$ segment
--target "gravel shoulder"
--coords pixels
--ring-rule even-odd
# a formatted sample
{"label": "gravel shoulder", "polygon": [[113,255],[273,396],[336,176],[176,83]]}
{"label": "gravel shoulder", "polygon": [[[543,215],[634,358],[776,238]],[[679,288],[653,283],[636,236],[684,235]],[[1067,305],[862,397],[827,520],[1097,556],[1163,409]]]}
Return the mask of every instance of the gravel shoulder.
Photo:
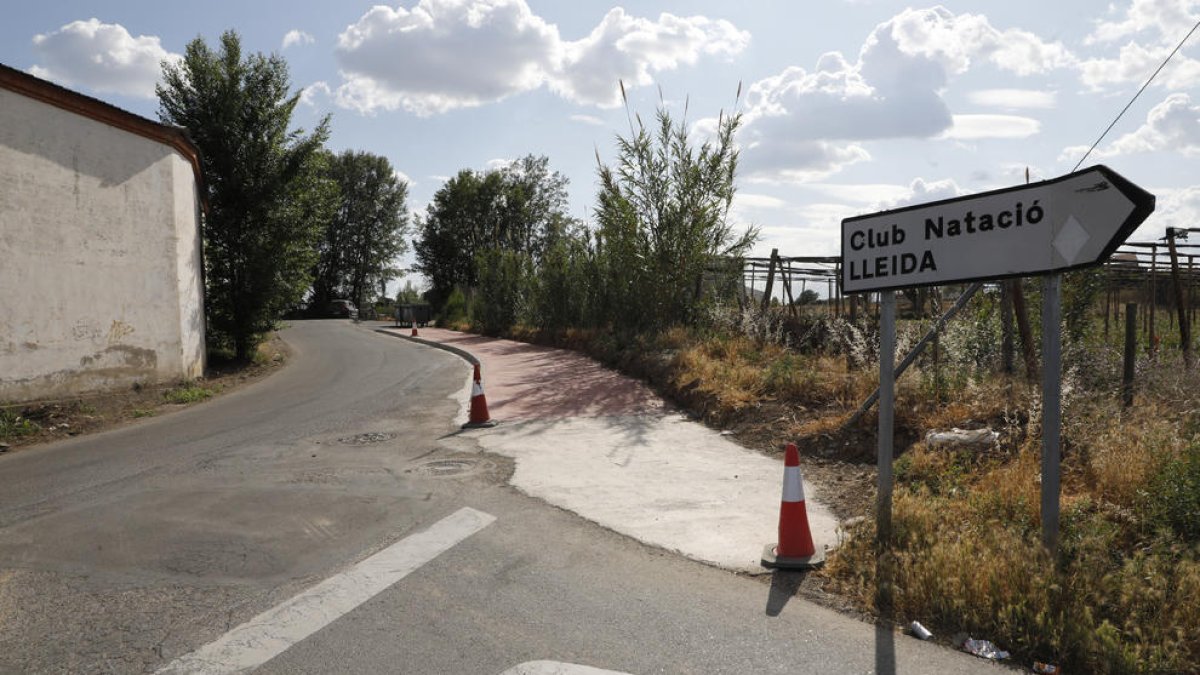
{"label": "gravel shoulder", "polygon": [[73,437],[93,434],[169,414],[235,391],[275,373],[287,365],[293,351],[277,333],[259,347],[259,358],[251,364],[211,363],[206,377],[191,381],[178,381],[105,392],[96,392],[69,399],[35,401],[0,404],[0,452],[9,453]]}

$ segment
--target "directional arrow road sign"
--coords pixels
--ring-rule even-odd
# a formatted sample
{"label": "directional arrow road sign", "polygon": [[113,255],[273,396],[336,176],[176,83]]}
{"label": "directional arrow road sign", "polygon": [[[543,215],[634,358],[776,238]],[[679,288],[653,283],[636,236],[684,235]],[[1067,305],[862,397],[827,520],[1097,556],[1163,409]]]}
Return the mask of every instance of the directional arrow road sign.
{"label": "directional arrow road sign", "polygon": [[1041,274],[1102,263],[1155,209],[1155,197],[1104,166],[1095,166],[1056,179],[842,220],[842,292],[850,293]]}

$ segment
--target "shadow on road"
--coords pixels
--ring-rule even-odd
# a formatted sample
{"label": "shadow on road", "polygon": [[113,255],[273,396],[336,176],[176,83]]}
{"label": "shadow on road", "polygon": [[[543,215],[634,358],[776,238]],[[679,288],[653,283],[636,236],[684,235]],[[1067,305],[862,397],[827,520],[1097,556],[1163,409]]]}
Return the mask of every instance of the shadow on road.
{"label": "shadow on road", "polygon": [[895,636],[895,615],[894,594],[896,574],[896,560],[887,544],[891,529],[891,503],[879,504],[880,512],[878,530],[884,533],[876,541],[876,587],[875,602],[878,613],[875,628],[875,675],[894,675],[896,671]]}
{"label": "shadow on road", "polygon": [[793,571],[777,570],[772,573],[772,580],[765,612],[768,617],[777,617],[790,599],[796,595],[807,573]]}
{"label": "shadow on road", "polygon": [[[896,665],[894,619],[895,615],[893,601],[894,563],[890,555],[885,554],[877,557],[876,581],[876,605],[879,612],[879,617],[875,625],[875,662],[874,675],[896,675]],[[808,572],[777,570],[773,572],[765,612],[768,617],[778,617],[789,600],[795,597]]]}

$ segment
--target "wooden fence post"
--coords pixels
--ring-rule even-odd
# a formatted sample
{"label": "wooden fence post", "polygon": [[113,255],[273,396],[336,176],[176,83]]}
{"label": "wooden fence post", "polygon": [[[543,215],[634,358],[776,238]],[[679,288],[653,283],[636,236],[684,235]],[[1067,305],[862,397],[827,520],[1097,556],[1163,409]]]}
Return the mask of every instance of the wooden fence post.
{"label": "wooden fence post", "polygon": [[1002,341],[1001,345],[1002,355],[1002,371],[1007,374],[1012,374],[1014,370],[1014,358],[1013,309],[1012,294],[1008,283],[1000,283]]}
{"label": "wooden fence post", "polygon": [[1184,294],[1180,275],[1177,252],[1175,241],[1175,228],[1168,227],[1166,231],[1175,299],[1180,335],[1181,346],[1185,367],[1191,369],[1192,361],[1190,330]]}
{"label": "wooden fence post", "polygon": [[1122,388],[1122,398],[1124,407],[1131,407],[1133,403],[1137,329],[1137,304],[1128,302],[1125,307],[1125,328],[1124,361]]}
{"label": "wooden fence post", "polygon": [[1156,284],[1157,274],[1157,245],[1152,245],[1151,250],[1152,254],[1151,267],[1150,290],[1149,325],[1149,340],[1150,350],[1152,355],[1156,353],[1157,341],[1155,319],[1155,313],[1157,302]]}
{"label": "wooden fence post", "polygon": [[772,249],[770,259],[768,273],[762,306],[762,311],[767,311],[770,306],[774,282],[775,270],[777,263],[778,253],[778,249]]}
{"label": "wooden fence post", "polygon": [[1021,338],[1027,378],[1031,381],[1036,381],[1038,377],[1038,367],[1036,354],[1034,350],[1032,333],[1029,321],[1028,313],[1020,278],[1008,281],[1012,295],[1018,330]]}

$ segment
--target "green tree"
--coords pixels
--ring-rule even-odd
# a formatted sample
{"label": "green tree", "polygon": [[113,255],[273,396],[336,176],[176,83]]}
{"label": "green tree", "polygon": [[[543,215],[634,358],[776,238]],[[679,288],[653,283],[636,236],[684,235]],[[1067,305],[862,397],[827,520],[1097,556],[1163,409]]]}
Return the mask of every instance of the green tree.
{"label": "green tree", "polygon": [[727,219],[734,193],[738,154],[733,137],[740,123],[740,115],[721,116],[715,138],[696,147],[688,135],[686,120],[674,121],[664,107],[658,109],[654,130],[648,129],[639,116],[629,138],[618,137],[618,155],[615,167],[599,165],[600,188],[596,213],[598,268],[604,285],[603,314],[629,328],[652,329],[676,323],[689,323],[697,320],[704,272],[718,259],[743,256],[757,238],[756,228],[737,234]]}
{"label": "green tree", "polygon": [[300,94],[289,94],[288,64],[277,55],[243,55],[238,34],[229,30],[221,36],[219,51],[213,51],[200,37],[190,42],[179,65],[163,64],[163,82],[156,88],[161,121],[186,128],[201,153],[209,206],[203,232],[206,273],[206,315],[210,344],[232,346],[238,358],[247,361],[280,312],[298,302],[308,288],[321,225],[329,220],[336,198],[336,185],[321,176],[322,160],[318,152],[328,135],[328,117],[310,134],[288,128]]}
{"label": "green tree", "polygon": [[462,170],[437,191],[418,224],[419,236],[414,243],[418,269],[430,279],[431,287],[427,294],[432,305],[441,307],[455,287],[476,288],[479,283],[479,265],[502,259],[485,253],[491,249],[525,254],[536,264],[547,249],[573,221],[566,213],[567,179],[557,172],[549,171],[548,158],[531,156],[517,160],[505,168],[483,172]]}
{"label": "green tree", "polygon": [[813,304],[819,301],[820,296],[817,291],[810,289],[804,289],[796,300],[796,304],[805,305]]}
{"label": "green tree", "polygon": [[474,257],[486,241],[484,232],[491,230],[488,221],[493,219],[490,212],[499,194],[499,174],[486,175],[464,169],[445,183],[434,195],[427,207],[425,217],[418,220],[419,236],[414,242],[417,269],[431,281],[426,297],[435,308],[441,308],[456,287],[474,287],[476,283]]}
{"label": "green tree", "polygon": [[525,314],[531,294],[529,284],[533,276],[531,256],[527,253],[499,248],[488,248],[478,254],[476,262],[480,283],[479,291],[475,298],[475,308],[473,321],[484,334],[498,335],[509,329]]}
{"label": "green tree", "polygon": [[412,284],[411,280],[407,280],[403,288],[398,293],[395,302],[396,305],[415,304],[421,303],[421,295]]}
{"label": "green tree", "polygon": [[554,239],[543,253],[531,286],[534,297],[532,301],[532,323],[543,329],[556,331],[571,327],[592,326],[603,321],[595,313],[599,305],[597,298],[600,288],[596,255],[590,230],[580,224],[574,224]]}
{"label": "green tree", "polygon": [[339,186],[341,197],[336,211],[326,225],[318,246],[318,259],[313,272],[313,302],[322,304],[333,298],[348,298],[361,308],[373,301],[375,292],[398,274],[392,262],[406,250],[405,234],[408,228],[407,183],[399,179],[387,158],[365,152],[345,151],[336,155],[328,154],[327,177]]}

